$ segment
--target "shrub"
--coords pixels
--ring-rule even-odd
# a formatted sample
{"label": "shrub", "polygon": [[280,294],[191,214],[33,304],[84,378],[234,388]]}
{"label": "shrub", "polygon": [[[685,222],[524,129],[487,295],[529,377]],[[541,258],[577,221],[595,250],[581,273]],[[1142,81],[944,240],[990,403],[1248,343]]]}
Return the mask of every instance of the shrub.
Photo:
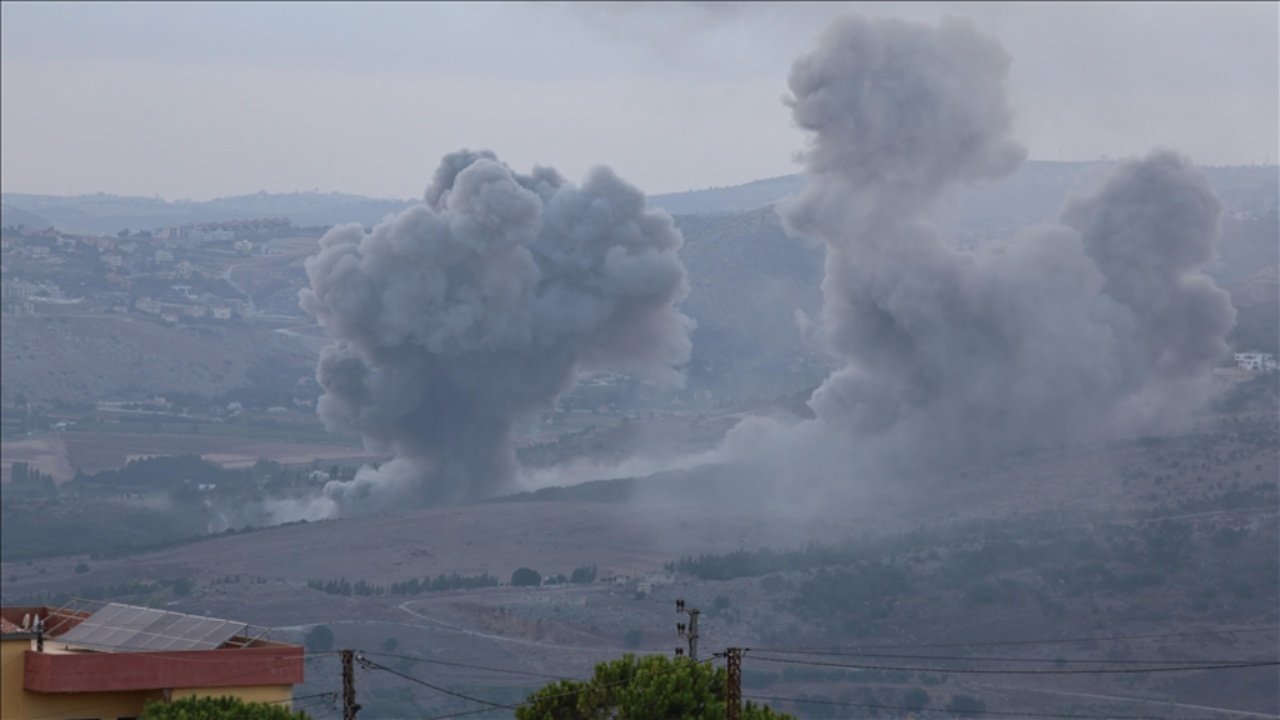
{"label": "shrub", "polygon": [[310,717],[302,712],[295,712],[279,705],[263,703],[247,703],[237,698],[226,696],[217,698],[207,697],[189,697],[169,702],[152,702],[147,705],[140,720],[306,720]]}
{"label": "shrub", "polygon": [[513,572],[510,585],[515,586],[540,586],[542,581],[541,574],[532,569],[523,567]]}

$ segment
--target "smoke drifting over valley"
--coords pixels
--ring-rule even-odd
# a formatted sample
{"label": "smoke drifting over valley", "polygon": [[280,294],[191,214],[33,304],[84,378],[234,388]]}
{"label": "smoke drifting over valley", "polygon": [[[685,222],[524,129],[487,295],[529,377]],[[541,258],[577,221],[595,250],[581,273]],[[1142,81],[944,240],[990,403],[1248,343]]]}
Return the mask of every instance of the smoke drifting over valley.
{"label": "smoke drifting over valley", "polygon": [[1161,151],[1122,164],[1096,193],[1067,202],[1059,225],[1029,228],[999,247],[965,252],[949,246],[927,219],[939,201],[959,184],[998,179],[1014,170],[1026,153],[1009,137],[1012,114],[1003,90],[1010,59],[998,44],[959,19],[932,26],[894,20],[847,17],[832,24],[813,52],[794,63],[787,102],[797,124],[812,135],[803,157],[809,179],[806,189],[778,207],[788,232],[826,243],[822,332],[829,350],[846,364],[819,386],[809,402],[818,418],[787,429],[761,419],[744,422],[727,439],[731,456],[831,443],[894,465],[936,464],[1178,423],[1205,398],[1235,315],[1227,294],[1200,271],[1213,258],[1220,208],[1204,179],[1183,156]]}
{"label": "smoke drifting over valley", "polygon": [[[730,431],[717,450],[672,461],[630,463],[686,468],[703,463],[734,463],[768,484],[792,484],[810,475],[845,482],[853,468],[888,472],[935,467],[1054,445],[1177,428],[1212,395],[1212,368],[1224,354],[1235,317],[1228,295],[1201,271],[1214,257],[1221,206],[1190,160],[1166,150],[1123,163],[1090,195],[1067,199],[1057,224],[1025,228],[1002,243],[971,250],[953,247],[930,219],[961,186],[1009,176],[1027,154],[1011,136],[1013,112],[1004,92],[1010,59],[998,43],[958,18],[931,24],[847,16],[831,24],[815,50],[793,64],[786,103],[810,141],[802,154],[808,186],[777,206],[788,233],[824,244],[823,312],[816,336],[840,365],[809,397],[812,420],[748,417]],[[609,368],[680,384],[675,367],[689,359],[692,321],[674,307],[687,293],[680,234],[667,214],[647,209],[641,192],[599,167],[577,188],[545,167],[521,176],[486,152],[463,151],[444,158],[422,203],[366,232],[359,225],[333,228],[306,267],[311,282],[300,300],[334,339],[319,359],[320,415],[329,428],[359,431],[369,448],[394,457],[379,468],[363,468],[352,483],[330,483],[318,515],[349,507],[468,500],[508,490],[519,472],[511,434],[516,419],[551,406],[581,368]],[[539,470],[541,485],[557,471]]]}
{"label": "smoke drifting over valley", "polygon": [[676,367],[689,359],[691,321],[674,307],[688,287],[678,254],[683,239],[667,213],[646,208],[644,195],[605,167],[593,169],[580,186],[573,186],[552,169],[538,167],[529,176],[514,172],[489,152],[462,151],[445,156],[422,202],[366,232],[358,225],[335,227],[321,239],[321,252],[305,264],[311,286],[301,292],[301,302],[335,341],[322,352],[316,376],[324,391],[317,408],[327,427],[360,432],[369,448],[395,457],[378,468],[363,468],[352,483],[330,483],[322,513],[354,504],[377,507],[400,502],[451,502],[487,496],[510,488],[518,470],[512,437],[513,423],[526,414],[549,408],[572,383],[577,369],[611,368],[674,384],[682,382]]}

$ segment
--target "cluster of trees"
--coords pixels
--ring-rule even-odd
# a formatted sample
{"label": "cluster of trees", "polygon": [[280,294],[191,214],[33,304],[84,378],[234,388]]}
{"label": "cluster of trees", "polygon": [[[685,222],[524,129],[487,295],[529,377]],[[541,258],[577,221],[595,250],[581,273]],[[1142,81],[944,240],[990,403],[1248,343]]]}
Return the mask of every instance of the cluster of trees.
{"label": "cluster of trees", "polygon": [[58,491],[52,475],[31,467],[25,462],[16,462],[12,464],[11,475],[11,484],[5,489],[6,500],[19,500],[55,496]]}
{"label": "cluster of trees", "polygon": [[853,559],[853,553],[843,549],[815,544],[809,544],[797,550],[777,551],[767,548],[762,548],[755,551],[740,550],[722,555],[707,554],[683,557],[676,561],[665,564],[666,570],[690,575],[706,580],[726,580],[744,577],[756,577],[777,572],[802,570],[846,563]]}
{"label": "cluster of trees", "polygon": [[[597,718],[626,718],[630,720],[666,720],[673,717],[691,720],[722,720],[725,710],[726,670],[683,658],[673,658],[663,655],[636,656],[628,654],[619,659],[598,665],[589,680],[563,680],[552,683],[530,695],[526,704],[516,709],[516,720],[593,720]],[[743,720],[793,720],[791,716],[748,701],[741,710]]]}
{"label": "cluster of trees", "polygon": [[487,573],[470,576],[461,575],[455,572],[449,575],[439,574],[434,579],[426,577],[419,579],[415,578],[410,580],[391,584],[390,589],[391,594],[404,595],[414,595],[423,593],[465,589],[472,589],[497,586],[499,582],[498,578]]}
{"label": "cluster of trees", "polygon": [[[354,582],[344,578],[326,580],[308,579],[307,586],[312,589],[331,594],[346,596],[416,595],[425,593],[455,590],[464,590],[498,586],[500,582],[498,578],[486,572],[469,576],[454,572],[448,575],[440,574],[433,578],[429,577],[417,578],[385,585],[373,584],[360,579]],[[595,581],[597,574],[596,565],[576,567],[568,577],[562,574],[546,578],[545,584],[578,583],[590,583]],[[536,587],[544,584],[544,577],[534,569],[523,567],[513,572],[510,581],[512,587]]]}
{"label": "cluster of trees", "polygon": [[307,581],[307,587],[331,594],[347,596],[380,596],[388,594],[399,595],[415,595],[429,592],[490,587],[499,585],[499,579],[487,573],[471,576],[466,576],[453,573],[449,575],[440,574],[433,579],[428,577],[393,583],[389,586],[374,584],[359,580],[353,583],[345,578],[327,581],[315,579]]}
{"label": "cluster of trees", "polygon": [[[23,603],[56,606],[64,605],[74,599],[105,600],[129,600],[146,604],[168,598],[182,597],[187,595],[195,588],[195,580],[184,576],[176,578],[153,581],[131,581],[105,585],[79,587],[73,592],[52,593],[44,591],[20,599]],[[81,573],[81,565],[86,573],[91,569],[86,563],[80,563],[76,568],[77,573]]]}
{"label": "cluster of trees", "polygon": [[[312,472],[305,470],[289,470],[275,461],[259,460],[250,468],[230,469],[196,455],[171,455],[130,460],[123,468],[98,472],[90,475],[79,472],[67,486],[70,490],[87,493],[165,493],[176,501],[200,502],[206,494],[240,496],[251,495],[265,489],[280,489],[308,484],[319,484],[327,481],[329,476],[313,479]],[[200,485],[208,489],[204,495],[199,490]]]}

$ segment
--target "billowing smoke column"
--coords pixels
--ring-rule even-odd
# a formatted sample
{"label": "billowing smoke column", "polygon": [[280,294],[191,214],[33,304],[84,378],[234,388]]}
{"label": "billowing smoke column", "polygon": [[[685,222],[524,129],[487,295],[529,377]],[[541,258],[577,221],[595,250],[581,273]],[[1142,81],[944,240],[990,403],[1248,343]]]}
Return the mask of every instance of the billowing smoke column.
{"label": "billowing smoke column", "polygon": [[691,321],[673,306],[687,293],[686,275],[677,254],[683,239],[667,213],[646,208],[644,195],[605,167],[592,170],[578,188],[550,169],[536,168],[529,177],[514,172],[491,153],[464,151],[445,156],[422,202],[366,232],[356,224],[334,228],[320,240],[321,252],[305,262],[311,286],[301,292],[301,303],[335,340],[321,354],[316,377],[324,390],[317,410],[328,428],[359,431],[370,449],[395,455],[378,469],[364,468],[353,483],[331,483],[326,491],[335,503],[449,502],[485,496],[506,488],[518,470],[512,438],[513,423],[524,414],[549,407],[572,382],[576,368],[612,368],[678,384],[677,366],[689,358]]}
{"label": "billowing smoke column", "polygon": [[1013,171],[1026,153],[1009,136],[1012,116],[1002,88],[1009,60],[998,44],[957,19],[935,26],[851,17],[834,22],[811,54],[794,63],[788,101],[798,125],[813,134],[803,158],[810,178],[806,189],[779,209],[790,232],[826,242],[823,332],[832,351],[846,361],[810,398],[820,424],[843,437],[890,452],[890,457],[936,462],[1084,438],[1177,418],[1203,398],[1215,362],[1227,349],[1223,338],[1235,321],[1230,299],[1199,270],[1212,258],[1220,209],[1205,180],[1183,158],[1163,151],[1122,165],[1094,196],[1068,202],[1060,225],[1029,229],[997,249],[962,253],[941,240],[926,218],[942,195],[959,184],[999,178]]}

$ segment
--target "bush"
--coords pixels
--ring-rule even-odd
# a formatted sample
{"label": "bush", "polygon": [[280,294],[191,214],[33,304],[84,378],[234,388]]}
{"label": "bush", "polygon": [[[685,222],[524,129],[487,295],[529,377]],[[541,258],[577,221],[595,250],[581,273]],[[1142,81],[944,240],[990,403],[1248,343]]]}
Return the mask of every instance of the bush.
{"label": "bush", "polygon": [[532,569],[522,567],[513,572],[510,584],[513,586],[540,586],[542,581],[541,574]]}
{"label": "bush", "polygon": [[207,697],[190,697],[166,703],[162,702],[149,703],[141,716],[141,720],[306,720],[310,717],[302,712],[295,712],[278,704],[258,703],[247,703],[237,698],[226,696],[217,698]]}
{"label": "bush", "polygon": [[86,563],[82,561],[75,566],[74,571],[77,574],[84,574],[90,572],[90,566]]}

